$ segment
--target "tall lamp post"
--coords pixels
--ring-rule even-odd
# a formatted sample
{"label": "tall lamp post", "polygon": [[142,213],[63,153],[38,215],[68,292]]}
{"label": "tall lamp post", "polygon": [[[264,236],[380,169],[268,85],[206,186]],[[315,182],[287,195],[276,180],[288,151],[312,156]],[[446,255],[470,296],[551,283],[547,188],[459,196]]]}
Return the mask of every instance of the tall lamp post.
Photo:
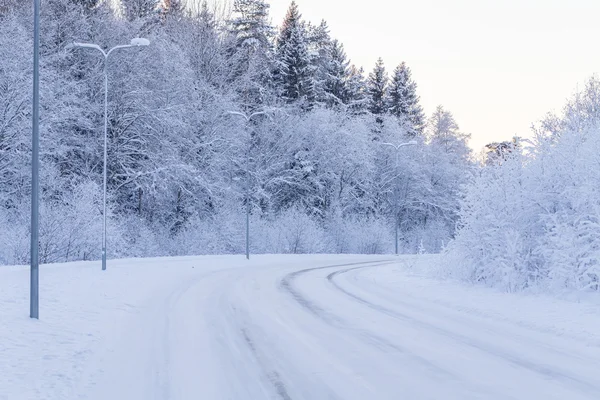
{"label": "tall lamp post", "polygon": [[40,0],[34,0],[34,43],[33,66],[33,99],[32,122],[32,182],[31,205],[31,231],[30,264],[30,318],[39,319],[39,57],[40,29],[39,25],[40,19]]}
{"label": "tall lamp post", "polygon": [[[250,230],[249,226],[250,212],[250,198],[249,191],[250,187],[249,166],[250,150],[248,147],[247,151],[246,162],[246,169],[245,173],[246,177],[246,257],[249,261],[250,255],[250,251],[249,247],[250,243]],[[256,112],[249,115],[245,113],[236,111],[229,111],[228,114],[231,115],[236,115],[244,118],[246,123],[250,123],[254,117],[267,114],[264,111]]]}
{"label": "tall lamp post", "polygon": [[129,45],[119,45],[114,47],[107,51],[104,51],[98,44],[84,43],[74,43],[68,46],[69,49],[74,48],[82,48],[99,50],[104,57],[104,84],[105,88],[104,99],[104,141],[103,164],[103,224],[102,247],[102,270],[106,270],[106,258],[107,254],[106,247],[106,215],[107,193],[107,140],[108,118],[108,59],[112,52],[119,49],[147,46],[150,44],[149,40],[144,38],[135,38],[131,40]]}
{"label": "tall lamp post", "polygon": [[[399,240],[398,236],[399,234],[398,208],[398,198],[397,200],[398,192],[395,195],[395,208],[394,212],[395,226],[395,253],[397,257],[399,254],[399,248],[398,244]],[[398,168],[398,163],[400,148],[407,146],[417,145],[417,141],[412,141],[404,143],[399,144],[385,143],[380,143],[383,145],[393,147],[396,151],[396,171]],[[395,178],[397,180],[397,170]]]}

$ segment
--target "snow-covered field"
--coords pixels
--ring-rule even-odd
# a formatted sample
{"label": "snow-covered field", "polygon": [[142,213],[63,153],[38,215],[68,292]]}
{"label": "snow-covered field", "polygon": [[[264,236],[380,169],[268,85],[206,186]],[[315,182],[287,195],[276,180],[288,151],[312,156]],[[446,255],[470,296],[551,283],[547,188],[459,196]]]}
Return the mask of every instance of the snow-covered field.
{"label": "snow-covered field", "polygon": [[108,271],[102,272],[98,262],[42,266],[40,321],[28,319],[28,269],[24,267],[0,267],[0,400],[31,399],[114,399],[118,400],[183,399],[345,399],[600,399],[600,308],[595,303],[562,301],[542,296],[504,294],[495,291],[428,279],[415,273],[433,260],[432,256],[389,257],[373,256],[256,256],[249,262],[237,256],[123,260],[110,262]]}

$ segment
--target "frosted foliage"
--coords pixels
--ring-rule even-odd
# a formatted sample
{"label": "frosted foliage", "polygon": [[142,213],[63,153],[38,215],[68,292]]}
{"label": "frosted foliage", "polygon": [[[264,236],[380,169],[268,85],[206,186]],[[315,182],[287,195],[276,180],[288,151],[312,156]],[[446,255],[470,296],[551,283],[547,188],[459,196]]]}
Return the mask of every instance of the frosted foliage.
{"label": "frosted foliage", "polygon": [[[453,237],[463,186],[473,171],[459,128],[446,131],[444,152],[440,140],[431,140],[386,108],[387,75],[382,62],[368,81],[363,70],[354,68],[341,40],[336,40],[325,21],[313,26],[304,21],[297,5],[293,3],[278,32],[270,22],[268,2],[261,0],[235,0],[230,14],[208,3],[196,2],[191,9],[181,10],[182,1],[126,0],[105,2],[89,0],[46,0],[42,9],[41,56],[41,201],[40,254],[42,263],[98,259],[101,255],[104,116],[103,60],[98,52],[67,46],[73,42],[95,43],[105,50],[143,36],[151,45],[112,52],[108,64],[108,104],[107,221],[109,258],[204,254],[242,254],[245,250],[245,209],[250,209],[251,253],[393,253],[396,222],[401,252],[436,252]],[[4,1],[0,7],[0,131],[0,264],[26,264],[29,258],[31,130],[31,17],[20,2]],[[397,89],[409,87],[410,109],[418,110],[416,85],[405,68]],[[409,140],[415,140],[415,146],[393,149]]]}
{"label": "frosted foliage", "polygon": [[566,107],[562,116],[550,116],[536,129],[536,140],[526,147],[517,139],[515,148],[484,168],[468,189],[461,213],[461,223],[456,240],[449,247],[449,254],[462,259],[462,272],[452,271],[462,277],[510,291],[537,286],[550,288],[557,291],[572,289],[598,291],[600,276],[600,213],[600,156],[597,150],[600,146],[600,114],[594,111],[600,107],[600,86],[597,78],[592,78],[583,92],[576,94]]}

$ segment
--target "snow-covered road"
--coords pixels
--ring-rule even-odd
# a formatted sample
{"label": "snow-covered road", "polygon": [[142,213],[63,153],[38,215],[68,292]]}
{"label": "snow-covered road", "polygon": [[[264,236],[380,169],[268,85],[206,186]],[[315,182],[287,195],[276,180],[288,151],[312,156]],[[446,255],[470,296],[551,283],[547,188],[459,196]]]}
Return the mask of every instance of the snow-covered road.
{"label": "snow-covered road", "polygon": [[[121,261],[104,275],[93,263],[51,267],[43,274],[41,282],[58,286],[41,299],[56,304],[42,309],[42,321],[34,322],[16,315],[17,305],[24,305],[23,295],[11,303],[0,293],[0,307],[5,307],[13,329],[4,324],[0,329],[0,399],[123,399],[132,400],[171,399],[346,399],[600,399],[600,313],[590,304],[555,301],[548,298],[511,295],[425,279],[406,272],[414,257],[319,256],[289,257],[263,256],[246,263],[230,257],[217,257]],[[22,286],[23,270],[11,268],[0,271],[0,277],[15,290]]]}

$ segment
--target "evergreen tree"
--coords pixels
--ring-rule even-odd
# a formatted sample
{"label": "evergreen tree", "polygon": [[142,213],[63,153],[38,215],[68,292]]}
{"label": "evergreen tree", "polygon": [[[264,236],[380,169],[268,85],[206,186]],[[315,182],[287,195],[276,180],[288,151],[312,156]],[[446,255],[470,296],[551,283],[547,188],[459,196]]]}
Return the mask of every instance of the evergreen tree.
{"label": "evergreen tree", "polygon": [[282,94],[283,98],[289,102],[300,100],[305,102],[305,107],[311,108],[315,100],[315,92],[311,66],[306,45],[305,38],[301,29],[292,31],[292,35],[281,62]]}
{"label": "evergreen tree", "polygon": [[288,102],[300,101],[304,103],[304,109],[311,109],[315,100],[315,87],[313,77],[313,69],[309,55],[305,26],[301,20],[301,15],[295,2],[292,3],[285,19],[277,43],[277,72],[276,76],[281,90],[281,96]]}
{"label": "evergreen tree", "polygon": [[[372,73],[369,76],[367,88],[369,101],[368,108],[369,112],[377,116],[385,114],[387,110],[386,103],[386,92],[388,81],[388,76],[386,72],[382,58],[379,58]],[[378,116],[377,122],[382,123],[383,119]]]}
{"label": "evergreen tree", "polygon": [[230,28],[232,33],[235,37],[235,43],[237,48],[250,48],[264,51],[270,48],[270,40],[273,34],[273,30],[268,21],[269,11],[270,5],[263,0],[234,0],[233,11],[235,16],[230,22]]}
{"label": "evergreen tree", "polygon": [[301,28],[304,29],[303,23],[301,19],[302,17],[300,13],[299,9],[295,1],[292,1],[282,24],[277,40],[276,52],[278,58],[283,58],[284,54],[286,50],[287,43],[291,40],[292,33],[293,31]]}
{"label": "evergreen tree", "polygon": [[408,123],[409,133],[414,136],[423,132],[424,126],[424,116],[422,108],[419,103],[419,97],[416,92],[417,84],[412,80],[410,68],[403,62],[394,70],[392,79],[386,94],[387,109],[389,113]]}
{"label": "evergreen tree", "polygon": [[328,79],[330,64],[332,61],[332,48],[333,44],[327,23],[323,20],[319,25],[315,26],[309,25],[307,34],[308,38],[308,46],[311,62],[314,72],[314,81],[316,98],[319,103],[324,104],[331,105],[331,99],[328,99],[328,95],[326,86]]}
{"label": "evergreen tree", "polygon": [[159,0],[121,0],[121,4],[125,15],[128,20],[132,21],[138,19],[143,19],[148,18],[156,14],[159,8]]}
{"label": "evergreen tree", "polygon": [[252,109],[265,102],[266,89],[272,81],[272,50],[271,39],[273,35],[273,29],[268,20],[268,13],[270,5],[263,0],[235,0],[233,8],[234,16],[229,22],[229,32],[232,37],[231,47],[228,52],[231,73],[230,79],[235,82],[236,91],[241,101],[248,107]]}
{"label": "evergreen tree", "polygon": [[369,100],[367,86],[364,75],[364,71],[362,67],[358,69],[353,65],[348,69],[348,77],[345,86],[345,91],[344,102],[354,114],[362,114],[366,112],[368,108]]}
{"label": "evergreen tree", "polygon": [[454,118],[451,112],[447,111],[440,105],[436,109],[429,121],[428,125],[428,138],[432,146],[446,154],[453,154],[459,159],[465,161],[470,157],[471,151],[468,146],[469,135],[460,132],[459,127]]}
{"label": "evergreen tree", "polygon": [[349,61],[348,60],[342,44],[335,39],[331,44],[327,62],[323,69],[323,77],[321,101],[329,107],[332,107],[341,104],[348,104],[349,100],[348,86],[348,81],[350,77]]}
{"label": "evergreen tree", "polygon": [[314,57],[317,63],[320,60],[326,60],[329,56],[330,48],[332,41],[328,25],[326,21],[322,20],[320,24],[316,26],[309,25],[308,29],[308,39],[310,50],[314,53]]}

